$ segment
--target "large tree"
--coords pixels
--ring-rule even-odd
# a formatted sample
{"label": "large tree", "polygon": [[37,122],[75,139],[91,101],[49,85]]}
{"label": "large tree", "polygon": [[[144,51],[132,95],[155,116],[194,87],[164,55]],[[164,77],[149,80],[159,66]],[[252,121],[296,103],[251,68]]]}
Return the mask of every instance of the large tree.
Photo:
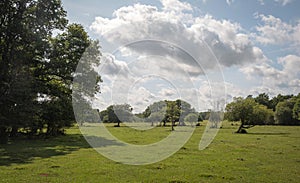
{"label": "large tree", "polygon": [[272,115],[273,113],[271,109],[267,109],[267,107],[263,105],[256,103],[254,99],[249,97],[245,99],[238,97],[239,98],[234,98],[234,101],[228,104],[227,103],[225,117],[227,120],[234,121],[240,121],[241,123],[240,127],[238,128],[237,133],[241,133],[242,132],[246,129],[254,126],[268,123],[268,121],[272,119]]}
{"label": "large tree", "polygon": [[1,0],[0,5],[0,78],[0,138],[6,140],[8,134],[14,134],[17,130],[17,128],[22,127],[26,128],[37,122],[37,118],[34,117],[36,110],[37,98],[36,75],[35,71],[39,64],[45,62],[44,58],[50,46],[49,41],[53,30],[58,29],[62,29],[67,25],[66,13],[63,9],[59,0],[52,1],[42,0]]}
{"label": "large tree", "polygon": [[[73,81],[74,73],[77,65],[83,54],[88,49],[93,51],[94,55],[100,55],[98,43],[91,40],[81,26],[75,24],[67,26],[66,12],[62,8],[60,0],[4,0],[0,2],[0,112],[0,139],[5,142],[8,136],[12,136],[18,132],[18,129],[34,134],[42,132],[42,128],[46,127],[48,135],[55,135],[59,132],[61,127],[70,125],[74,118],[72,107],[71,88],[74,88]],[[52,32],[58,29],[64,32],[53,37]],[[92,66],[89,66],[85,73],[91,71]],[[90,59],[95,63],[100,59]],[[91,50],[90,45],[94,45]],[[99,77],[95,80],[100,81]]]}

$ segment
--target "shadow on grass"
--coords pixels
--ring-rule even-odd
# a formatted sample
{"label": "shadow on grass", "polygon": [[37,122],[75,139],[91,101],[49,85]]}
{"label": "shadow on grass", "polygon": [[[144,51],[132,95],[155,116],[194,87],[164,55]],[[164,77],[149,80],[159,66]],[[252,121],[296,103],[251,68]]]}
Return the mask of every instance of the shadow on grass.
{"label": "shadow on grass", "polygon": [[[4,145],[0,145],[0,166],[9,166],[13,164],[23,164],[32,162],[36,158],[50,158],[54,156],[57,156],[69,154],[80,149],[88,148],[92,148],[87,142],[85,138],[80,134],[67,134],[67,135],[45,139],[21,139],[15,140],[8,144]],[[96,147],[102,147],[110,145],[120,145],[119,143],[99,137],[91,136],[86,138],[92,138],[94,142],[98,142]]]}
{"label": "shadow on grass", "polygon": [[272,132],[274,133],[270,132],[248,132],[245,134],[250,135],[290,135],[290,133],[280,133]]}

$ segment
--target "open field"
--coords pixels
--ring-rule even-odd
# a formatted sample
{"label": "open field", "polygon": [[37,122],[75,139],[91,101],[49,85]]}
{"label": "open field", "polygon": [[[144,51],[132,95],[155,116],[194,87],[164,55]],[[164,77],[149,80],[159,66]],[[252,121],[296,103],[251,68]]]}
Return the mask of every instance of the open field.
{"label": "open field", "polygon": [[[300,182],[300,126],[257,126],[248,130],[249,134],[237,134],[233,133],[239,127],[230,123],[224,123],[217,136],[209,147],[202,151],[198,151],[198,145],[205,126],[197,127],[191,139],[185,144],[183,148],[172,156],[165,160],[154,164],[142,166],[133,166],[121,164],[107,159],[99,154],[86,143],[85,139],[81,136],[78,128],[74,127],[67,130],[67,135],[51,139],[35,140],[20,140],[7,145],[0,145],[0,182]],[[108,127],[111,132],[121,139],[130,143],[139,144],[145,144],[154,142],[166,136],[169,132],[170,128],[166,128],[158,127],[146,132],[134,130],[126,127],[116,128],[112,127]]]}

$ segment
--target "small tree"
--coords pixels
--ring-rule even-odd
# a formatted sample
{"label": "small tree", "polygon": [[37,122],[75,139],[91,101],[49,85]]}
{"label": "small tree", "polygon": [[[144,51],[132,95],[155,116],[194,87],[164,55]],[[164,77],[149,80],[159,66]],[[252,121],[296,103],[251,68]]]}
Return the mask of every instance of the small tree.
{"label": "small tree", "polygon": [[175,121],[179,121],[180,115],[180,110],[178,106],[177,104],[176,106],[176,102],[172,101],[168,101],[167,103],[166,118],[167,121],[171,122],[171,128],[172,132],[174,130],[175,122]]}
{"label": "small tree", "polygon": [[120,123],[125,121],[127,122],[132,121],[134,117],[132,113],[132,107],[128,104],[121,104],[117,105],[110,105],[107,109],[100,112],[100,118],[102,122],[111,123],[117,123],[116,127],[120,127]]}
{"label": "small tree", "polygon": [[193,127],[193,123],[197,123],[198,121],[198,117],[199,117],[197,113],[191,113],[187,115],[186,115],[184,119],[185,124],[188,123],[190,123]]}
{"label": "small tree", "polygon": [[151,126],[154,126],[154,123],[157,122],[161,122],[164,118],[164,114],[161,112],[154,112],[153,114],[152,112],[148,118],[148,121],[151,122]]}

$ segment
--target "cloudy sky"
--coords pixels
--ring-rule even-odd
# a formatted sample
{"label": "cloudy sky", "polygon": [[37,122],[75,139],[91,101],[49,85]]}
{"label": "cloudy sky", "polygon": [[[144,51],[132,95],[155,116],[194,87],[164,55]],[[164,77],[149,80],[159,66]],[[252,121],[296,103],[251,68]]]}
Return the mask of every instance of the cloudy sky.
{"label": "cloudy sky", "polygon": [[103,54],[99,71],[104,81],[101,87],[101,92],[95,100],[95,105],[102,110],[110,104],[130,103],[136,112],[141,112],[148,105],[158,100],[179,98],[188,101],[198,110],[205,110],[211,108],[220,108],[234,96],[256,95],[263,92],[273,96],[279,94],[296,94],[300,92],[300,15],[299,11],[300,1],[296,0],[260,0],[254,1],[226,0],[105,0],[62,0],[64,7],[67,11],[69,20],[83,25],[93,39],[99,39],[102,47],[101,51]]}

